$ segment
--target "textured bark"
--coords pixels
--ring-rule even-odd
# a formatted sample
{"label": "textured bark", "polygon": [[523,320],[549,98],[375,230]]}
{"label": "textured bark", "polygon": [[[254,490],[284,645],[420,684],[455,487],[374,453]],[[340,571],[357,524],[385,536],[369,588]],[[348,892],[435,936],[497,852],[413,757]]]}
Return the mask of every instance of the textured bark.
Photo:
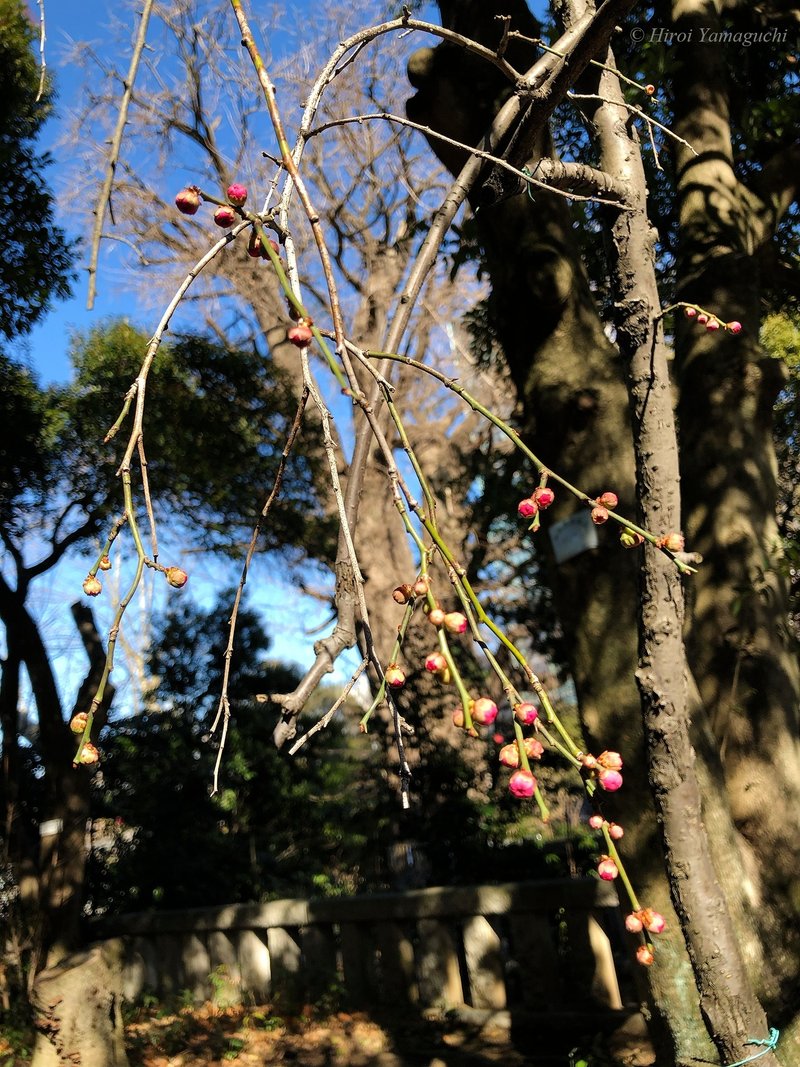
{"label": "textured bark", "polygon": [[40,973],[35,982],[33,1000],[37,1036],[31,1067],[65,1067],[76,1063],[84,1067],[127,1067],[122,1016],[122,941],[111,941],[85,952],[66,957],[58,964]]}
{"label": "textured bark", "polygon": [[[784,211],[796,195],[800,155],[797,145],[790,146],[747,188],[737,176],[733,160],[724,49],[688,43],[675,48],[675,130],[697,150],[697,157],[679,145],[676,150],[680,220],[679,297],[745,324],[742,335],[712,334],[680,321],[676,341],[685,528],[691,547],[704,555],[704,563],[694,582],[694,599],[687,636],[688,657],[722,757],[731,809],[744,838],[745,880],[765,941],[778,996],[772,996],[774,1007],[797,1005],[800,976],[800,893],[800,745],[797,738],[800,691],[796,643],[788,625],[787,587],[780,566],[775,510],[777,473],[772,433],[772,407],[783,380],[783,367],[758,345],[761,299],[759,262]],[[722,4],[686,0],[672,7],[675,31],[718,26]]]}
{"label": "textured bark", "polygon": [[[690,704],[683,637],[684,599],[680,575],[673,561],[646,544],[641,571],[638,682],[642,699],[650,781],[658,813],[672,897],[686,942],[708,1032],[724,1062],[746,1057],[748,1037],[768,1034],[765,1014],[755,995],[726,899],[718,880],[703,814],[696,758],[690,731]],[[633,211],[617,213],[610,226],[610,261],[618,342],[626,367],[634,440],[638,502],[646,528],[656,531],[677,530],[680,521],[679,460],[667,350],[659,317],[660,303],[654,267],[654,237],[646,213],[647,188],[638,140],[615,75],[606,69],[600,77],[600,96],[607,101],[598,108],[595,118],[603,168],[627,191],[626,203]],[[703,1044],[679,1022],[672,1051],[677,1064],[707,1062]],[[608,67],[615,67],[613,54],[609,53]],[[762,1059],[776,1063],[770,1053]]]}

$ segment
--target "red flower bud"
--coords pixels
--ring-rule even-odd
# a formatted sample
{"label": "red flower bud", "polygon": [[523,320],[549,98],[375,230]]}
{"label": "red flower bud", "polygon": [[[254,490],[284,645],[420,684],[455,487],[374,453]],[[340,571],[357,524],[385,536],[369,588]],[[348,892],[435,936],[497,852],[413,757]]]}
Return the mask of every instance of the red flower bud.
{"label": "red flower bud", "polygon": [[672,552],[678,552],[683,551],[685,544],[684,536],[679,533],[671,532],[664,536],[657,541],[657,547],[664,548]]}
{"label": "red flower bud", "polygon": [[464,633],[467,628],[467,618],[462,612],[451,612],[444,615],[444,625],[449,632],[456,634]]}
{"label": "red flower bud", "polygon": [[702,313],[697,315],[696,320],[700,325],[705,325],[709,320],[708,316]]}
{"label": "red flower bud", "polygon": [[622,776],[618,771],[612,770],[601,770],[597,775],[597,779],[602,789],[609,792],[613,792],[619,790],[624,782]]}
{"label": "red flower bud", "polygon": [[613,840],[620,840],[624,835],[624,828],[618,824],[611,822],[608,827],[608,833]]}
{"label": "red flower bud", "polygon": [[592,508],[591,515],[592,522],[597,525],[603,524],[608,520],[609,514],[607,508],[599,505]]}
{"label": "red flower bud", "polygon": [[685,316],[690,319],[697,317],[698,313],[694,307],[685,307],[684,312]]}
{"label": "red flower bud", "polygon": [[385,679],[387,684],[392,688],[400,688],[405,684],[406,678],[405,672],[398,665],[393,663],[388,666],[385,672]]}
{"label": "red flower bud", "polygon": [[655,92],[655,86],[649,83],[644,86],[644,90],[646,94],[652,96]]}
{"label": "red flower bud", "polygon": [[214,223],[221,228],[228,228],[233,225],[236,220],[236,213],[229,207],[224,205],[217,208],[213,217]]}
{"label": "red flower bud", "polygon": [[517,799],[525,799],[531,797],[535,792],[537,783],[535,778],[531,772],[524,770],[517,770],[511,776],[509,783],[509,790]]}
{"label": "red flower bud", "polygon": [[523,725],[531,725],[537,720],[539,716],[537,708],[531,703],[524,702],[514,706],[514,714],[517,720]]}
{"label": "red flower bud", "polygon": [[716,331],[720,329],[720,324],[718,320],[714,318],[710,318],[706,325],[706,331]]}
{"label": "red flower bud", "polygon": [[175,199],[175,204],[180,212],[187,215],[194,215],[198,210],[202,201],[199,188],[195,185],[191,185],[181,190],[177,195]]}
{"label": "red flower bud", "polygon": [[741,322],[734,320],[726,324],[728,331],[734,334],[737,334],[741,332],[743,328]]}
{"label": "red flower bud", "polygon": [[616,862],[609,857],[605,855],[598,864],[597,870],[601,879],[609,881],[616,879],[619,875],[619,871]]}
{"label": "red flower bud", "polygon": [[227,190],[227,198],[229,202],[235,206],[243,206],[247,199],[248,193],[247,189],[243,184],[235,183],[229,186]]}
{"label": "red flower bud", "polygon": [[428,655],[425,661],[425,668],[430,672],[437,674],[443,672],[447,669],[447,662],[444,656],[439,652],[435,652]]}
{"label": "red flower bud", "polygon": [[540,509],[546,509],[553,503],[555,495],[553,490],[548,487],[538,487],[534,492],[532,496],[533,501],[537,504]]}
{"label": "red flower bud", "polygon": [[301,349],[309,346],[313,338],[313,333],[309,326],[302,322],[287,329],[287,340],[296,347]]}
{"label": "red flower bud", "polygon": [[602,494],[597,500],[598,504],[608,509],[615,509],[618,504],[618,497],[614,492],[608,491]]}
{"label": "red flower bud", "polygon": [[536,738],[528,737],[523,742],[526,753],[529,759],[540,759],[544,751],[544,747]]}
{"label": "red flower bud", "polygon": [[479,698],[474,703],[471,710],[472,717],[474,721],[481,725],[490,725],[496,718],[498,714],[498,709],[496,704],[489,698]]}
{"label": "red flower bud", "polygon": [[517,510],[519,515],[523,518],[531,518],[535,516],[539,510],[539,506],[533,498],[526,498],[519,502]]}
{"label": "red flower bud", "polygon": [[609,770],[621,770],[623,766],[623,760],[620,754],[614,751],[603,751],[597,758],[597,763],[602,767]]}
{"label": "red flower bud", "polygon": [[415,582],[413,586],[413,591],[416,596],[425,596],[430,588],[430,579],[426,576],[420,576]]}
{"label": "red flower bud", "polygon": [[666,928],[666,922],[663,916],[659,913],[649,908],[645,908],[639,914],[644,925],[649,932],[657,935],[662,933]]}

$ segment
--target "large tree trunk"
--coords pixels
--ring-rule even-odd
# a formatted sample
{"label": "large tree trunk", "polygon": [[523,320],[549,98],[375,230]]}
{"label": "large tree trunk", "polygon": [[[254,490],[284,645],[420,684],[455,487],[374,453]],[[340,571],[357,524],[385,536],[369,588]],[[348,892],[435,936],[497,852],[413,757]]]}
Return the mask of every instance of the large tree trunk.
{"label": "large tree trunk", "polygon": [[87,951],[64,957],[59,963],[40,973],[35,983],[33,1001],[37,1036],[31,1067],[65,1067],[76,1064],[86,1067],[127,1067],[122,1016],[122,943],[118,941],[106,942]]}
{"label": "large tree trunk", "polygon": [[[676,149],[680,226],[679,298],[707,307],[724,321],[737,319],[745,325],[741,335],[707,331],[681,319],[676,338],[685,530],[692,548],[703,554],[704,563],[694,581],[694,602],[687,635],[688,656],[722,756],[731,809],[743,838],[741,868],[771,963],[772,1009],[796,1005],[800,966],[800,912],[797,889],[800,860],[800,746],[797,735],[800,692],[796,643],[788,625],[788,599],[775,516],[777,490],[772,425],[773,404],[782,383],[783,367],[758,345],[760,314],[759,258],[795,192],[800,154],[796,146],[762,175],[761,196],[744,186],[735,173],[729,116],[726,68],[728,57],[722,46],[688,43],[674,49],[679,66],[675,76],[675,131],[695,148],[696,156],[679,144]],[[675,32],[713,28],[719,24],[719,3],[681,3],[673,8]]]}

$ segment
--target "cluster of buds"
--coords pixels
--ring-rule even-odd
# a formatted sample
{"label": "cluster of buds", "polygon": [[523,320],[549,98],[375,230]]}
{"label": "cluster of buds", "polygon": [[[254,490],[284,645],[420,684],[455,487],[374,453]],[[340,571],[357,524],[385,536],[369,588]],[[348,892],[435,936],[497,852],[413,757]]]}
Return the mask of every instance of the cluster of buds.
{"label": "cluster of buds", "polygon": [[620,772],[623,765],[623,760],[619,753],[612,751],[605,751],[596,757],[590,754],[579,754],[579,758],[583,766],[606,792],[614,792],[621,788],[624,781]]}
{"label": "cluster of buds", "polygon": [[615,509],[618,504],[618,497],[614,492],[606,491],[595,500],[591,511],[591,516],[592,522],[596,525],[602,525],[609,519],[609,511]]}
{"label": "cluster of buds", "polygon": [[534,520],[529,528],[535,531],[539,526],[539,512],[548,509],[556,498],[552,489],[544,485],[539,485],[529,497],[525,498],[519,502],[517,510],[521,518]]}
{"label": "cluster of buds", "polygon": [[[512,769],[520,766],[521,760],[519,745],[515,742],[504,745],[499,752],[499,759],[500,763]],[[523,746],[528,759],[541,759],[544,751],[544,746],[535,738],[529,737],[524,739]]]}
{"label": "cluster of buds", "polygon": [[[479,725],[491,725],[497,717],[498,713],[497,705],[489,698],[483,697],[470,702],[469,710],[473,722]],[[462,707],[457,707],[452,714],[453,724],[460,729],[465,726],[465,715]]]}
{"label": "cluster of buds", "polygon": [[661,934],[666,928],[666,922],[663,916],[658,912],[649,908],[643,908],[628,915],[625,920],[625,925],[627,930],[632,933],[638,933],[644,930],[656,935]]}
{"label": "cluster of buds", "polygon": [[616,823],[605,820],[603,816],[599,814],[593,814],[588,821],[591,828],[598,830],[605,827],[612,839],[617,840],[621,839],[624,835],[624,831],[623,827]]}
{"label": "cluster of buds", "polygon": [[[227,196],[228,204],[218,206],[214,214],[214,223],[221,228],[229,228],[234,224],[239,214],[235,209],[243,207],[247,199],[248,193],[246,187],[239,183],[232,183],[227,190]],[[195,215],[199,209],[204,198],[198,186],[190,185],[181,190],[176,196],[175,201],[176,206],[180,212],[186,215]]]}
{"label": "cluster of buds", "polygon": [[684,311],[685,317],[696,322],[698,324],[704,326],[707,331],[714,332],[721,329],[729,332],[733,334],[737,334],[741,332],[743,328],[741,322],[734,320],[727,322],[720,320],[717,316],[694,305],[684,305]]}

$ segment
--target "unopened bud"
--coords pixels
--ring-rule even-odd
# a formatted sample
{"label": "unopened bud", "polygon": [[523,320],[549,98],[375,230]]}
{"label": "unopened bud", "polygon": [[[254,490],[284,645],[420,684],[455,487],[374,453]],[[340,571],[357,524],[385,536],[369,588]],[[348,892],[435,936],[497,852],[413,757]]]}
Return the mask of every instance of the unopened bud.
{"label": "unopened bud", "polygon": [[482,697],[474,701],[471,711],[474,721],[481,725],[490,725],[497,718],[498,712],[497,704],[489,698]]}
{"label": "unopened bud", "polygon": [[171,566],[165,570],[165,576],[169,585],[175,588],[181,588],[188,582],[188,574],[183,570],[176,566]]}
{"label": "unopened bud", "polygon": [[546,509],[553,503],[555,495],[553,490],[548,487],[538,487],[534,492],[532,496],[533,501],[537,504],[540,509]]}
{"label": "unopened bud", "polygon": [[614,492],[606,491],[597,500],[598,504],[608,509],[615,509],[618,504],[618,496]]}
{"label": "unopened bud", "polygon": [[393,590],[392,597],[395,602],[399,604],[407,604],[412,598],[412,587],[409,585],[404,583]]}
{"label": "unopened bud", "polygon": [[247,199],[248,193],[247,189],[243,184],[235,183],[229,186],[227,190],[227,198],[229,202],[235,206],[243,206]]}
{"label": "unopened bud", "polygon": [[525,799],[533,796],[536,789],[537,783],[536,779],[531,772],[524,770],[517,770],[511,776],[509,783],[509,789],[512,794],[519,799]]}
{"label": "unopened bud", "polygon": [[429,621],[434,625],[438,627],[444,625],[446,616],[444,610],[438,607],[434,607],[429,611],[428,616]]}
{"label": "unopened bud", "polygon": [[224,205],[217,208],[213,217],[214,223],[221,228],[228,228],[232,226],[236,220],[236,213],[229,207]]}
{"label": "unopened bud", "polygon": [[88,720],[88,713],[84,712],[80,712],[73,716],[69,725],[72,732],[76,734],[81,734],[85,731]]}
{"label": "unopened bud", "polygon": [[290,327],[287,331],[287,340],[296,347],[301,348],[305,348],[309,346],[313,338],[313,333],[310,327],[303,322],[299,322],[297,325]]}
{"label": "unopened bud", "polygon": [[181,190],[177,195],[175,199],[175,204],[180,212],[187,215],[194,215],[198,210],[202,202],[199,187],[192,185]]}
{"label": "unopened bud", "polygon": [[385,672],[385,678],[387,685],[393,688],[400,688],[405,684],[406,678],[405,672],[398,665],[393,663],[388,666]]}
{"label": "unopened bud", "polygon": [[79,763],[89,765],[99,762],[99,753],[97,748],[92,743],[88,742],[83,745],[80,755]]}
{"label": "unopened bud", "polygon": [[100,558],[99,565],[99,570],[106,571],[110,570],[112,565],[110,559],[106,554]]}
{"label": "unopened bud", "polygon": [[449,632],[456,634],[464,633],[467,628],[467,618],[462,612],[451,612],[444,615],[444,625]]}
{"label": "unopened bud", "polygon": [[520,501],[517,509],[519,515],[523,518],[531,518],[535,516],[539,510],[539,506],[533,498],[527,498]]}
{"label": "unopened bud", "polygon": [[597,525],[603,524],[608,520],[609,514],[607,508],[598,504],[597,506],[593,507],[591,511],[591,518],[593,523]]}
{"label": "unopened bud", "polygon": [[538,719],[539,715],[537,708],[531,703],[525,701],[514,706],[514,714],[517,721],[524,725],[532,725]]}
{"label": "unopened bud", "polygon": [[93,597],[98,596],[102,590],[102,586],[100,582],[95,576],[90,574],[86,578],[83,583],[83,590],[86,595]]}

